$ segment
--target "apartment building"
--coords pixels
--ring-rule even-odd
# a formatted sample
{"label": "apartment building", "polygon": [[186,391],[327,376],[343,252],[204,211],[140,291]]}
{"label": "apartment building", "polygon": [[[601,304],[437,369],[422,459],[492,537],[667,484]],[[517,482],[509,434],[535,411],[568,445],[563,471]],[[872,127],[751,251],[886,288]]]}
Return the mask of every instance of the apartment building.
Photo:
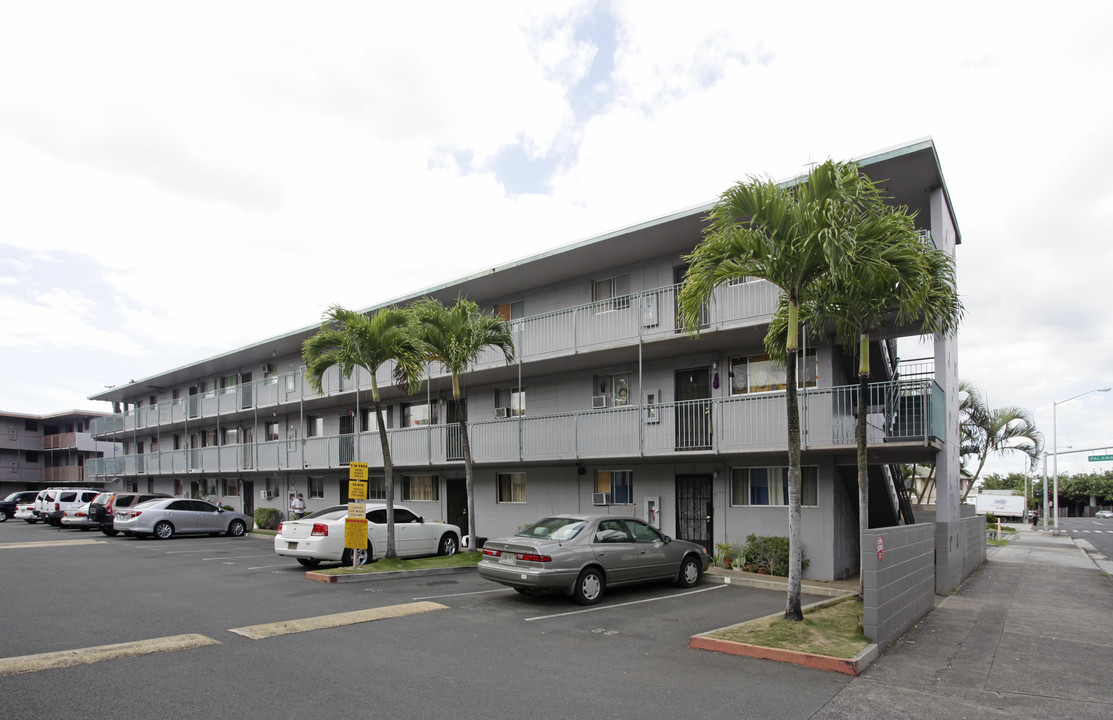
{"label": "apartment building", "polygon": [[[426,517],[466,526],[463,460],[457,421],[466,412],[475,469],[477,535],[505,535],[543,515],[564,512],[597,512],[644,517],[666,533],[714,548],[719,541],[744,542],[747,535],[787,535],[785,374],[764,355],[763,338],[778,296],[775,288],[758,279],[721,288],[707,307],[698,339],[678,331],[675,299],[688,255],[701,239],[708,203],[405,296],[400,304],[428,295],[449,304],[462,295],[511,321],[517,357],[510,365],[493,350],[464,378],[466,399],[455,405],[447,372],[432,364],[420,392],[408,396],[391,385],[391,367],[379,371],[395,473],[396,499]],[[381,452],[371,405],[371,379],[364,369],[342,378],[334,367],[317,393],[306,382],[300,348],[317,327],[307,328],[98,393],[92,399],[118,402],[125,411],[95,421],[93,436],[120,445],[118,454],[87,462],[88,477],[133,479],[149,489],[221,500],[250,514],[257,505],[286,509],[292,493],[304,493],[311,510],[346,501],[349,461],[371,463],[371,497],[385,497]],[[911,521],[910,507],[892,471],[898,463],[937,462],[941,477],[958,473],[956,347],[953,339],[933,339],[926,358],[900,361],[896,341],[916,331],[894,326],[873,342],[869,409],[871,498],[870,525],[880,527]],[[803,438],[803,538],[808,578],[831,579],[857,573],[859,561],[854,431],[858,367],[849,350],[826,340],[802,351],[800,371]],[[960,238],[932,140],[925,140],[858,160],[865,172],[882,183],[895,203],[915,209],[924,240],[952,253]]]}
{"label": "apartment building", "polygon": [[0,411],[0,497],[19,491],[66,485],[83,486],[90,481],[97,487],[103,482],[103,477],[87,478],[85,472],[85,461],[113,453],[114,443],[94,440],[89,431],[94,419],[104,417],[105,413],[73,410],[48,416]]}

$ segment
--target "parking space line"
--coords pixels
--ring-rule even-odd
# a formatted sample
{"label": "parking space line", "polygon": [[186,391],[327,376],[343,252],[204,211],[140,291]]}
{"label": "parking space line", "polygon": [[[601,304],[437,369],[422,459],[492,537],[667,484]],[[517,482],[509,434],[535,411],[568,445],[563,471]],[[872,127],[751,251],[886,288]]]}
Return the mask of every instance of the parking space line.
{"label": "parking space line", "polygon": [[431,602],[417,602],[314,617],[231,629],[228,631],[255,640],[309,631],[350,625],[384,619],[400,617],[434,611],[448,609],[447,606]]}
{"label": "parking space line", "polygon": [[220,644],[217,640],[198,634],[185,634],[175,636],[78,649],[6,658],[0,658],[0,677],[84,665],[111,659],[132,657]]}
{"label": "parking space line", "polygon": [[587,608],[550,615],[527,618],[524,620],[527,622],[550,619],[586,613],[620,608],[632,605],[671,599],[704,592],[725,589],[729,585],[715,585],[715,586],[703,588],[696,590],[665,596],[609,605],[604,605]]}
{"label": "parking space line", "polygon": [[417,601],[426,600],[473,595],[495,593],[500,593],[511,592],[512,588],[505,587],[503,588],[497,588],[489,590],[457,593],[418,597],[412,598]]}
{"label": "parking space line", "polygon": [[292,570],[297,570],[298,568],[294,567],[287,563],[280,564],[264,566],[257,566],[245,568],[248,570],[267,569],[280,567],[284,568],[288,568]]}
{"label": "parking space line", "polygon": [[63,546],[95,545],[108,544],[107,540],[81,539],[77,540],[36,541],[15,543],[4,543],[0,544],[0,550]]}
{"label": "parking space line", "polygon": [[258,554],[243,556],[224,556],[216,557],[202,558],[203,561],[216,560],[221,560],[238,559],[260,557],[266,557],[274,554],[272,553],[270,554]]}

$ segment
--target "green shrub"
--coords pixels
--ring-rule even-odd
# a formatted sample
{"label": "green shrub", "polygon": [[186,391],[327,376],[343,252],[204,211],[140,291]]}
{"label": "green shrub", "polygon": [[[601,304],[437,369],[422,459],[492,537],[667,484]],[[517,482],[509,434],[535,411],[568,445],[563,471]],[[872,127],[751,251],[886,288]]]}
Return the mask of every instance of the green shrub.
{"label": "green shrub", "polygon": [[275,508],[260,507],[254,510],[254,521],[257,527],[264,529],[276,529],[280,518],[280,511]]}
{"label": "green shrub", "polygon": [[[764,569],[772,575],[787,576],[789,567],[789,548],[790,544],[788,538],[776,536],[757,536],[751,533],[742,552],[742,562],[756,570]],[[808,567],[809,562],[802,554],[801,572]]]}

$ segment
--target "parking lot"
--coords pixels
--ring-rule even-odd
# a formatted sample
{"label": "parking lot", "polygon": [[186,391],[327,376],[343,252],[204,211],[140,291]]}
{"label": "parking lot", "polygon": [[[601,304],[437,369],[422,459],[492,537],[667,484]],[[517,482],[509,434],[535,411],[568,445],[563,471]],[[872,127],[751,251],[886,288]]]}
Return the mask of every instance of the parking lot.
{"label": "parking lot", "polygon": [[[118,708],[120,716],[188,716],[216,703],[224,714],[257,711],[258,703],[319,713],[312,698],[326,696],[338,707],[365,713],[369,697],[384,710],[418,718],[449,711],[467,716],[519,717],[524,707],[543,703],[559,714],[584,711],[584,702],[613,717],[678,716],[738,717],[737,709],[724,708],[719,694],[724,687],[754,710],[765,703],[775,716],[795,717],[819,707],[847,681],[821,672],[687,649],[689,635],[783,610],[784,593],[707,582],[687,591],[666,583],[612,590],[597,607],[582,608],[563,596],[526,597],[482,579],[474,572],[331,585],[306,580],[303,567],[274,555],[269,537],[208,537],[141,540],[9,522],[0,525],[0,568],[5,578],[1,595],[6,614],[2,661],[20,670],[2,679],[25,700],[10,717],[61,716],[54,702],[35,690],[60,680],[93,684],[87,691]],[[104,660],[54,669],[36,669],[29,657],[58,652],[69,659],[84,648],[101,648]],[[141,695],[123,697],[105,688],[124,679],[145,689]]]}

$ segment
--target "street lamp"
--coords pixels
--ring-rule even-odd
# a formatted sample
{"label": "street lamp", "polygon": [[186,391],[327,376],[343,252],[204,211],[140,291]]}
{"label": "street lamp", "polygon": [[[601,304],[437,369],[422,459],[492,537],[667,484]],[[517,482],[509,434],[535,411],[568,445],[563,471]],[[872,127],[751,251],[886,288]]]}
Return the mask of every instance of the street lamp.
{"label": "street lamp", "polygon": [[1057,460],[1058,453],[1057,436],[1057,422],[1056,412],[1057,406],[1091,393],[1096,392],[1108,392],[1112,389],[1109,387],[1103,387],[1089,390],[1061,401],[1053,402],[1053,441],[1052,445],[1056,452],[1053,454],[1054,494],[1054,500],[1053,504],[1054,512],[1054,529],[1053,534],[1058,535],[1059,531],[1058,481]]}

